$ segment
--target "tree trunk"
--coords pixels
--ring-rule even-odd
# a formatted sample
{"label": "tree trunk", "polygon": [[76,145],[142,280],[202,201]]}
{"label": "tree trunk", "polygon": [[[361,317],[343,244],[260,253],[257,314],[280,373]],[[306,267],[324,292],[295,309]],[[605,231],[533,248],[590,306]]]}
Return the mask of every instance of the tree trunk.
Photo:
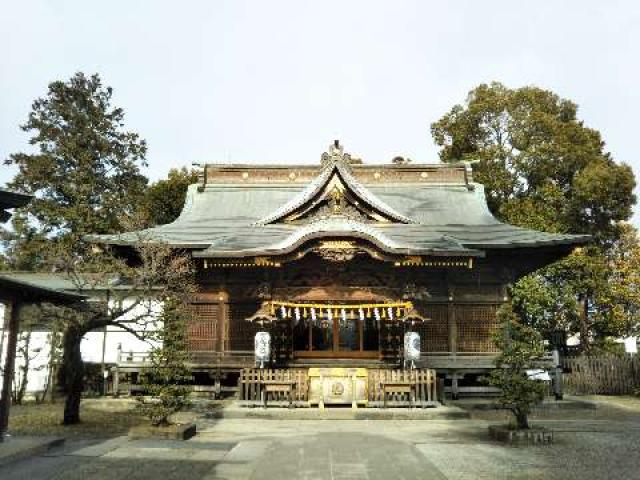
{"label": "tree trunk", "polygon": [[514,414],[516,418],[516,425],[518,429],[529,429],[528,416],[527,414],[520,411],[515,411]]}
{"label": "tree trunk", "polygon": [[81,397],[84,387],[84,366],[81,354],[80,346],[84,333],[78,329],[70,326],[64,333],[63,340],[63,362],[65,389],[66,396],[64,412],[63,424],[66,425],[76,424],[80,422],[80,405]]}
{"label": "tree trunk", "polygon": [[590,350],[589,332],[588,303],[588,299],[587,295],[581,295],[579,302],[581,311],[579,315],[580,321],[580,343],[582,351],[587,352]]}
{"label": "tree trunk", "polygon": [[58,362],[59,336],[58,331],[54,329],[49,333],[49,343],[50,347],[49,352],[49,356],[47,370],[47,374],[45,386],[41,398],[42,403],[47,402],[47,401],[52,404],[55,403],[55,391],[57,384],[57,372],[56,365]]}
{"label": "tree trunk", "polygon": [[23,403],[27,388],[28,382],[28,378],[30,367],[30,355],[29,357],[30,344],[32,332],[28,331],[25,335],[20,353],[22,356],[22,364],[17,373],[20,379],[16,382],[17,385],[14,402],[15,404],[20,405]]}

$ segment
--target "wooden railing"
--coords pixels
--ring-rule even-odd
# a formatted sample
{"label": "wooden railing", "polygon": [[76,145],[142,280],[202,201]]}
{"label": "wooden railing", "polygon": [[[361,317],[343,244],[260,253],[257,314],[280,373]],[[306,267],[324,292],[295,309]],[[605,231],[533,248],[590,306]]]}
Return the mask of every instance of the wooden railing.
{"label": "wooden railing", "polygon": [[117,358],[117,365],[146,365],[149,363],[150,355],[149,351],[142,352],[126,351],[118,351]]}

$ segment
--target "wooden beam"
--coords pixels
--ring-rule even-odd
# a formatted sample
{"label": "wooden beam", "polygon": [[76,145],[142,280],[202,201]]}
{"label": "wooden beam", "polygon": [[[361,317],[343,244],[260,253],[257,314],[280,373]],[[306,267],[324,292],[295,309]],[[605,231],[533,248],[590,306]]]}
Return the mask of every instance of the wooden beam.
{"label": "wooden beam", "polygon": [[11,403],[11,389],[14,372],[18,332],[19,328],[19,303],[16,299],[6,305],[10,312],[9,318],[6,357],[3,372],[3,381],[2,392],[0,396],[0,442],[3,441],[8,428]]}

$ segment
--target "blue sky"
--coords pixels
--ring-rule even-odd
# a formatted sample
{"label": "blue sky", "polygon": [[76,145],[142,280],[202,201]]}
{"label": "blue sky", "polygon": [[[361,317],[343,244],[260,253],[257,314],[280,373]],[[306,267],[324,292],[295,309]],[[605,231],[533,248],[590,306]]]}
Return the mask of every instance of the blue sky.
{"label": "blue sky", "polygon": [[[0,16],[0,157],[28,148],[26,136],[17,126],[25,120],[33,99],[44,94],[49,81],[67,78],[77,71],[98,72],[115,90],[115,103],[125,108],[127,128],[137,131],[149,142],[149,177],[162,178],[170,168],[198,162],[315,163],[332,138],[340,138],[348,151],[371,163],[386,162],[399,153],[418,162],[437,162],[437,152],[429,133],[429,125],[455,104],[463,101],[468,91],[479,83],[498,80],[511,87],[534,84],[552,90],[580,104],[579,115],[587,125],[600,130],[614,159],[629,163],[640,174],[636,143],[640,93],[637,85],[640,68],[640,3],[632,1],[354,1],[104,1],[5,1]],[[4,165],[0,167],[0,185],[10,179],[14,173]]]}

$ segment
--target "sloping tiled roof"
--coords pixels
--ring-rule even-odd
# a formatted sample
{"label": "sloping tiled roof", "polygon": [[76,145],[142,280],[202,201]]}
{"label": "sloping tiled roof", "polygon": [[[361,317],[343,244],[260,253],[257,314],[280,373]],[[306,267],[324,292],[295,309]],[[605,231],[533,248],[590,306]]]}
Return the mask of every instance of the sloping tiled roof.
{"label": "sloping tiled roof", "polygon": [[0,189],[0,222],[5,222],[10,219],[11,215],[7,210],[13,208],[18,208],[28,204],[31,200],[33,196],[2,189]]}
{"label": "sloping tiled roof", "polygon": [[[362,238],[390,253],[408,255],[478,255],[483,250],[582,244],[588,242],[589,236],[551,234],[503,224],[493,217],[486,204],[483,186],[468,179],[449,181],[426,181],[417,174],[421,169],[442,172],[438,178],[450,178],[445,175],[447,168],[461,170],[460,166],[447,167],[428,165],[345,166],[339,162],[330,162],[307,183],[278,181],[260,181],[247,174],[241,178],[238,165],[230,167],[228,172],[221,172],[220,177],[210,176],[204,185],[193,185],[189,187],[183,211],[175,222],[139,232],[89,237],[94,241],[118,245],[133,245],[142,238],[164,241],[175,247],[197,250],[195,256],[223,258],[286,254],[308,240],[326,237],[349,237]],[[365,223],[353,220],[335,219],[306,223],[277,223],[318,193],[336,172],[354,193],[373,208],[384,213],[395,221],[387,223]],[[383,168],[388,177],[374,181],[370,171]],[[223,173],[237,175],[237,179],[224,177]],[[250,171],[251,166],[241,166]]]}
{"label": "sloping tiled roof", "polygon": [[0,274],[0,289],[5,294],[13,297],[18,296],[25,299],[34,301],[38,300],[71,303],[81,301],[87,298],[86,295],[78,293],[71,282],[53,274],[23,273],[4,272]]}
{"label": "sloping tiled roof", "polygon": [[360,200],[374,209],[395,220],[401,223],[414,223],[414,221],[383,202],[374,195],[354,177],[346,166],[344,162],[338,161],[331,161],[321,172],[317,177],[308,184],[309,185],[288,202],[266,217],[258,221],[255,225],[265,225],[280,220],[317,196],[329,181],[333,175],[338,175]]}

